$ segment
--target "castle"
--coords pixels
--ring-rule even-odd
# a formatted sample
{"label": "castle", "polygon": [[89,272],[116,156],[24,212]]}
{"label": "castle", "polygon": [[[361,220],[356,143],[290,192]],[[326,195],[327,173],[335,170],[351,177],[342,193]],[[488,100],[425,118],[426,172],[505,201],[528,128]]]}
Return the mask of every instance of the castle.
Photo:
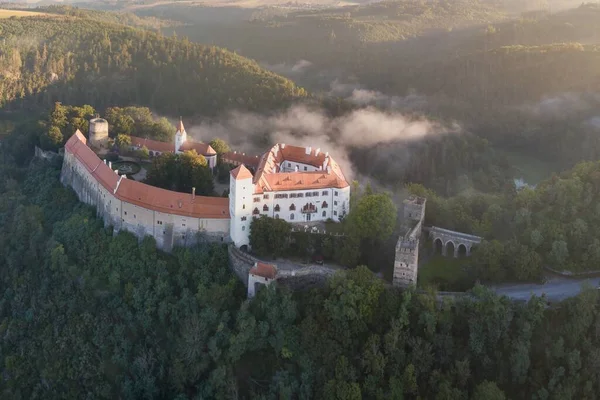
{"label": "castle", "polygon": [[[291,223],[305,223],[311,221],[340,220],[349,210],[350,187],[337,163],[326,153],[307,147],[287,146],[283,144],[276,144],[259,158],[253,174],[242,161],[231,173],[229,198],[196,196],[194,190],[190,193],[175,192],[155,187],[120,176],[88,146],[88,141],[79,130],[66,142],[60,182],[73,188],[81,201],[96,207],[97,212],[107,226],[113,226],[115,231],[126,230],[141,238],[148,236],[154,237],[159,248],[169,252],[174,246],[191,245],[202,239],[224,242],[232,242],[238,247],[248,247],[251,219],[263,215],[283,219]],[[216,154],[210,145],[189,141],[181,120],[178,127],[174,146],[167,143],[132,137],[132,149],[146,146],[153,156],[168,152],[180,152],[193,149],[207,158],[210,167],[216,166]],[[95,118],[90,123],[90,145],[101,147],[108,142],[108,124],[105,119]]]}

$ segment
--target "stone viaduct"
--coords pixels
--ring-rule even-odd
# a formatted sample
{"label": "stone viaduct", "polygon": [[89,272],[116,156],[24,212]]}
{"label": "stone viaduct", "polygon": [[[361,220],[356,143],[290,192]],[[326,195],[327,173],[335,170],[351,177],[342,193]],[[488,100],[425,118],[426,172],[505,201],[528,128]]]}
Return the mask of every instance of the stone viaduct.
{"label": "stone viaduct", "polygon": [[429,236],[433,241],[435,250],[441,249],[442,255],[447,256],[451,255],[454,257],[461,255],[469,256],[474,245],[480,244],[483,238],[478,236],[462,233],[433,226],[429,228]]}

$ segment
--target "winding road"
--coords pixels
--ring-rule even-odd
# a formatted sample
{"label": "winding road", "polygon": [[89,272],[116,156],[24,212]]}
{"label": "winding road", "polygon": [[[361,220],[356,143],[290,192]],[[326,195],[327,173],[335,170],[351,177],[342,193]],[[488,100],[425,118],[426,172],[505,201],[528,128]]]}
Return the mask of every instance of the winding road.
{"label": "winding road", "polygon": [[575,296],[581,292],[582,288],[588,285],[595,288],[600,287],[600,278],[577,279],[557,278],[550,278],[546,284],[511,284],[491,286],[490,288],[498,294],[503,295],[515,300],[529,300],[532,295],[541,296],[545,294],[548,300],[553,301],[561,301]]}

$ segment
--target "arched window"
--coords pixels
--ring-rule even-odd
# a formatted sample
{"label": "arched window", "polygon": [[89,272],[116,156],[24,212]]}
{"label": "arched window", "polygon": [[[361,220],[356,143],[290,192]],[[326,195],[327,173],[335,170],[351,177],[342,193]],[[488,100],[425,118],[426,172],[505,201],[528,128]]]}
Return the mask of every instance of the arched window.
{"label": "arched window", "polygon": [[328,206],[327,202],[325,201],[323,201],[322,206],[322,208],[327,208]]}
{"label": "arched window", "polygon": [[322,217],[326,217],[326,211],[323,211],[322,213]]}
{"label": "arched window", "polygon": [[259,213],[258,207],[257,209],[256,207],[253,211],[253,215],[258,215]]}
{"label": "arched window", "polygon": [[275,219],[279,219],[279,214],[275,214]]}
{"label": "arched window", "polygon": [[290,214],[290,220],[294,220],[294,214],[292,214],[294,213]]}
{"label": "arched window", "polygon": [[295,211],[296,209],[295,205],[292,203],[290,206],[290,211]]}
{"label": "arched window", "polygon": [[279,212],[280,210],[280,206],[277,204],[274,208],[274,210],[275,212]]}
{"label": "arched window", "polygon": [[242,226],[242,231],[245,231],[245,226]]}
{"label": "arched window", "polygon": [[269,207],[265,204],[263,207],[263,211],[269,211]]}

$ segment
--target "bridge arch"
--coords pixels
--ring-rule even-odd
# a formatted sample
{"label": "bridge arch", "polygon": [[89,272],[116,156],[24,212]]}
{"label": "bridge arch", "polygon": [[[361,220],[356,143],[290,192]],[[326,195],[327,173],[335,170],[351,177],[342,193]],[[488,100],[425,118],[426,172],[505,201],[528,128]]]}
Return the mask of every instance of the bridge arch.
{"label": "bridge arch", "polygon": [[445,256],[457,257],[462,256],[460,257],[470,256],[472,248],[481,242],[483,238],[477,236],[435,227],[431,227],[429,230],[429,235],[433,240],[434,246],[434,250],[438,250],[441,245],[441,254]]}
{"label": "bridge arch", "polygon": [[436,254],[443,254],[444,252],[444,246],[443,242],[441,238],[435,238],[433,242],[434,252]]}

